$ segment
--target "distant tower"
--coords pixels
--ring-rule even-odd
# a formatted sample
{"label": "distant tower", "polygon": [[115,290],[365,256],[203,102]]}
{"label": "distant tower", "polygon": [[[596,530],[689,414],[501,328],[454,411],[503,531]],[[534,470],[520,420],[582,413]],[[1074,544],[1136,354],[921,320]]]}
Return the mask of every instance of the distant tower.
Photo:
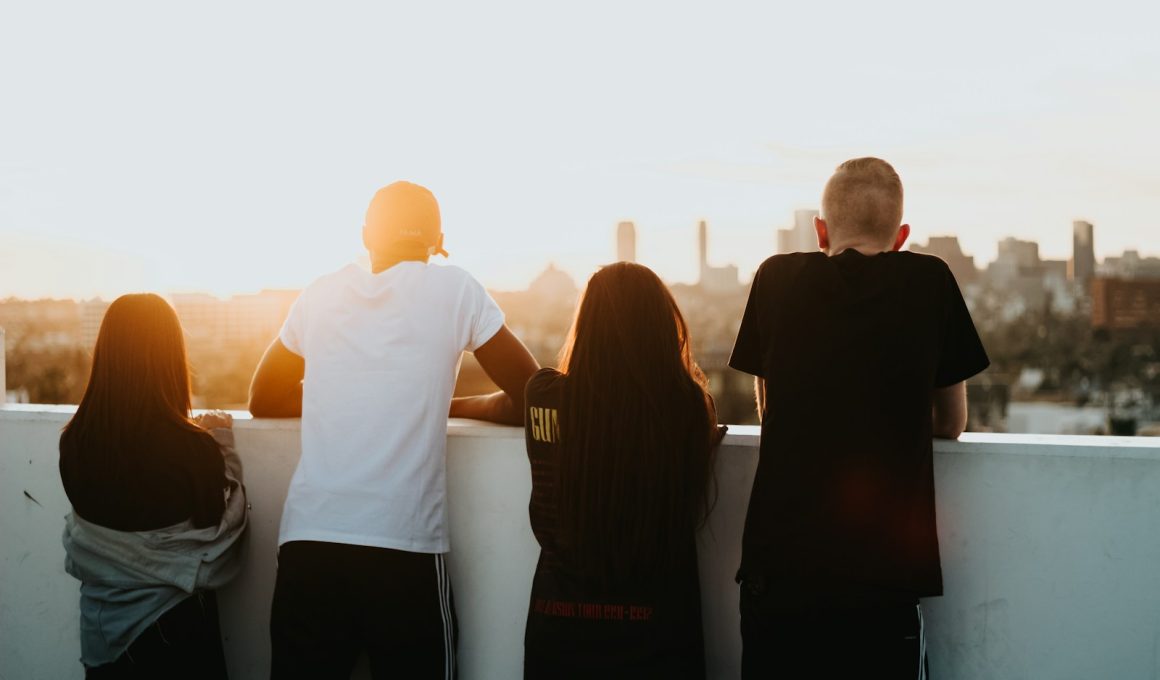
{"label": "distant tower", "polygon": [[698,285],[703,292],[713,294],[735,294],[738,290],[738,268],[734,265],[716,266],[710,266],[708,262],[708,229],[706,221],[702,220],[698,226],[699,266],[699,275]]}
{"label": "distant tower", "polygon": [[1070,274],[1073,281],[1080,284],[1086,289],[1095,271],[1094,240],[1094,229],[1092,223],[1077,219],[1073,224],[1073,255]]}
{"label": "distant tower", "polygon": [[636,262],[636,236],[634,223],[630,221],[623,221],[618,224],[617,231],[617,261],[628,262]]}
{"label": "distant tower", "polygon": [[699,222],[698,233],[699,261],[699,266],[700,280],[703,281],[708,268],[707,249],[708,245],[707,225],[706,221],[702,220]]}

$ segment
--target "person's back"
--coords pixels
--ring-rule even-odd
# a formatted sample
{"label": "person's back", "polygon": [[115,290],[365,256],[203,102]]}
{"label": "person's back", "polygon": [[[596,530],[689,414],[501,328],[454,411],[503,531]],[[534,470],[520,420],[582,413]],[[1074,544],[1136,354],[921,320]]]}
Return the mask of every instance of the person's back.
{"label": "person's back", "polygon": [[222,491],[225,485],[224,464],[218,444],[209,432],[192,430],[171,422],[159,420],[144,424],[135,440],[122,442],[78,441],[76,437],[62,436],[60,443],[60,472],[63,485],[75,513],[96,524],[119,531],[146,531],[168,527],[189,518],[195,527],[213,526],[219,522],[225,507]]}
{"label": "person's back", "polygon": [[503,325],[503,317],[479,284],[460,268],[406,260],[376,274],[354,264],[322,278],[303,291],[280,337],[287,349],[306,359],[301,422],[303,455],[291,481],[279,541],[326,541],[431,553],[447,553],[444,471],[447,415],[463,350],[474,351],[493,337]]}
{"label": "person's back", "polygon": [[825,611],[832,645],[856,647],[862,670],[877,668],[891,677],[915,677],[921,671],[922,635],[917,599],[942,594],[934,505],[932,436],[957,436],[965,421],[965,379],[987,367],[987,360],[952,274],[940,259],[899,250],[910,230],[901,223],[901,186],[892,168],[878,159],[860,159],[843,164],[827,186],[818,227],[821,252],[772,256],[758,269],[730,365],[757,377],[762,423],[761,453],[746,521],[741,570],[745,675],[760,678],[772,668],[807,659],[823,642],[801,631]]}
{"label": "person's back", "polygon": [[[447,415],[522,424],[522,387],[538,365],[505,325],[502,312],[478,282],[460,268],[429,264],[430,255],[444,252],[438,205],[429,190],[400,181],[377,192],[368,210],[362,238],[371,256],[370,270],[353,264],[317,280],[302,292],[255,374],[249,407],[255,416],[301,417],[302,454],[290,484],[281,520],[277,577],[271,614],[272,676],[314,678],[348,675],[360,651],[367,651],[374,677],[453,677],[455,673],[456,632],[455,609],[444,555],[449,551],[445,471]],[[451,399],[463,351],[471,351],[503,391],[486,396]]]}
{"label": "person's back", "polygon": [[[530,380],[526,399],[529,409],[546,414],[546,421],[533,416],[525,427],[533,486],[529,509],[530,523],[541,550],[533,580],[525,636],[525,678],[651,677],[704,678],[704,665],[699,582],[694,531],[690,528],[678,552],[651,571],[649,577],[610,585],[594,584],[577,566],[558,525],[560,495],[558,489],[562,452],[556,432],[569,377],[553,369],[543,369]],[[569,425],[566,411],[561,428]],[[627,563],[633,558],[626,554],[622,559]]]}
{"label": "person's back", "polygon": [[215,590],[239,570],[237,545],[246,521],[240,462],[233,450],[232,421],[228,414],[210,413],[191,419],[188,372],[181,326],[172,308],[157,295],[124,295],[111,304],[101,324],[86,392],[60,439],[60,478],[72,506],[62,539],[66,553],[65,570],[81,581],[81,657],[88,677],[128,677],[221,678],[227,675],[221,639]]}
{"label": "person's back", "polygon": [[649,677],[700,678],[705,677],[695,531],[704,515],[713,448],[719,435],[703,376],[692,358],[685,321],[661,281],[644,266],[621,263],[602,268],[589,282],[564,351],[560,371],[544,368],[527,384],[525,433],[533,483],[528,515],[541,551],[533,581],[525,638],[525,678]]}

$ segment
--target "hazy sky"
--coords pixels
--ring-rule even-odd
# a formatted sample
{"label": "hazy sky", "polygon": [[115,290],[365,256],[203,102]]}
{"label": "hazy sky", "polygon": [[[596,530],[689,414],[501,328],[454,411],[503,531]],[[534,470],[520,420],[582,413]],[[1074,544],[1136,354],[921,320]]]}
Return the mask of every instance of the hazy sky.
{"label": "hazy sky", "polygon": [[710,220],[710,262],[738,264],[745,278],[775,246],[775,228],[788,226],[795,208],[816,207],[822,185],[837,162],[868,153],[893,161],[907,188],[906,216],[917,240],[954,232],[980,264],[993,258],[997,239],[1010,235],[1039,241],[1044,257],[1068,257],[1072,219],[1093,221],[1099,257],[1131,247],[1160,255],[1160,2],[759,2],[385,3],[66,3],[0,0],[0,295],[110,296],[133,290],[243,292],[269,287],[297,287],[359,255],[362,215],[375,188],[401,177],[429,185],[441,202],[450,259],[494,288],[520,289],[551,260],[581,279],[613,257],[615,224],[625,218],[638,223],[638,258],[670,280],[694,280],[696,220]]}

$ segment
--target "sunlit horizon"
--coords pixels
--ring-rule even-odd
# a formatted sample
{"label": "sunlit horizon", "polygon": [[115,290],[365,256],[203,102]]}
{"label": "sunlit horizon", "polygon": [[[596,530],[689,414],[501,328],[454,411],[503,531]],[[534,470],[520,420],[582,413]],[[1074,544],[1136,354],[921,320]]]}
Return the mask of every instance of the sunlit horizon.
{"label": "sunlit horizon", "polygon": [[[305,278],[282,285],[264,284],[250,289],[231,289],[219,286],[172,288],[102,284],[82,290],[82,295],[70,292],[64,288],[49,288],[41,292],[29,287],[30,293],[0,291],[0,300],[9,299],[33,300],[46,299],[76,300],[80,301],[98,299],[110,301],[124,294],[138,292],[154,292],[164,296],[202,294],[222,299],[256,294],[267,291],[300,290],[314,279],[349,263],[369,267],[369,259],[365,251],[333,262],[332,266],[318,269]],[[511,292],[526,290],[540,274],[550,267],[564,270],[581,289],[588,278],[598,268],[615,260],[615,244],[609,244],[609,256],[589,266],[570,266],[561,259],[546,260],[531,269],[527,279],[521,282],[514,277],[497,277],[503,281],[511,281],[510,285],[495,285],[486,277],[480,277],[485,286],[492,291]],[[137,270],[130,268],[128,278],[125,270],[110,270],[118,264],[118,254],[110,253],[103,264],[100,258],[92,259],[82,257],[77,262],[82,269],[102,280],[129,278],[146,268],[137,263]],[[667,284],[696,284],[698,280],[695,261],[681,280],[665,276],[662,269],[655,267]],[[909,239],[904,249],[909,250],[914,244],[925,245],[930,237],[949,236],[959,237],[954,234],[932,234],[924,238]],[[747,286],[756,268],[756,263],[752,268],[739,270],[739,285]],[[453,258],[432,257],[430,261],[437,265],[465,266]],[[964,248],[965,255],[974,257],[976,267],[982,272],[989,263]],[[1070,252],[1053,257],[1040,246],[1041,257],[1046,260],[1068,260]],[[737,264],[710,255],[710,265]],[[1160,252],[1140,251],[1141,257],[1156,257]],[[691,243],[689,257],[696,258],[696,243]],[[637,261],[648,266],[653,265],[638,255]],[[772,249],[757,261],[775,253],[777,249]],[[1121,252],[1105,253],[1113,257],[1120,256]],[[640,225],[636,225],[639,247]],[[78,249],[68,254],[74,256],[80,255]],[[1097,260],[1103,259],[1097,247]],[[1130,245],[1127,250],[1141,250]],[[709,251],[713,253],[712,240]],[[715,234],[711,231],[711,240]]]}

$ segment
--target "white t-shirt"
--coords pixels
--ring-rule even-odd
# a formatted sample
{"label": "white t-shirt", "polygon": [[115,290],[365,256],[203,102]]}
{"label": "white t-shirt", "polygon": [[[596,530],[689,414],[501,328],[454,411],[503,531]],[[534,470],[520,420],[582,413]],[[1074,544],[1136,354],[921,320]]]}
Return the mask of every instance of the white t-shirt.
{"label": "white t-shirt", "polygon": [[449,551],[446,504],[445,458],[448,411],[463,351],[473,351],[491,339],[504,325],[504,315],[482,286],[462,268],[404,261],[376,275],[354,263],[307,286],[292,307],[280,333],[281,343],[306,360],[301,429],[302,454],[289,488],[281,522],[279,545],[299,539],[390,548],[420,553],[441,553]]}

